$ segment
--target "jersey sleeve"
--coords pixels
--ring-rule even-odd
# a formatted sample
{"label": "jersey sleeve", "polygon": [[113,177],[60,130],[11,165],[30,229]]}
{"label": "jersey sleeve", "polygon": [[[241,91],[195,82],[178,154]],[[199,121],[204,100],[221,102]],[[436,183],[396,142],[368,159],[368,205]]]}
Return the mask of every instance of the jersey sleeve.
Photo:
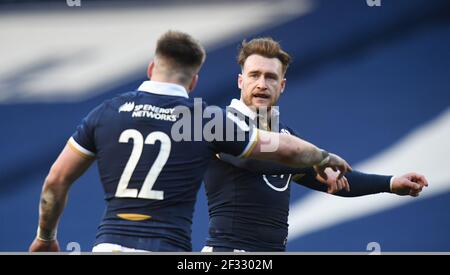
{"label": "jersey sleeve", "polygon": [[234,113],[223,110],[221,113],[223,122],[220,136],[212,141],[213,147],[216,153],[225,153],[239,157],[247,157],[252,151],[257,143],[259,136],[257,128],[245,121],[244,117]]}
{"label": "jersey sleeve", "polygon": [[104,107],[104,103],[91,111],[81,122],[77,127],[75,133],[69,138],[68,144],[76,153],[85,158],[91,158],[95,157],[97,152],[96,148],[95,139],[95,130],[102,111]]}

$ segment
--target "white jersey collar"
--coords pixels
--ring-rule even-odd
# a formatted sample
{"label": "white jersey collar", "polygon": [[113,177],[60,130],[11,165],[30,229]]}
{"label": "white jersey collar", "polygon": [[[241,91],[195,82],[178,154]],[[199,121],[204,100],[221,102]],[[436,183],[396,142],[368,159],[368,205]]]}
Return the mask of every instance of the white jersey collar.
{"label": "white jersey collar", "polygon": [[145,81],[139,86],[138,91],[148,92],[149,93],[161,95],[174,96],[178,96],[182,97],[189,98],[188,94],[186,90],[183,86],[177,84],[171,83],[162,82],[154,81]]}
{"label": "white jersey collar", "polygon": [[[229,107],[236,109],[238,111],[244,115],[248,117],[252,120],[256,120],[255,119],[257,115],[255,111],[254,111],[250,108],[244,103],[240,100],[236,99],[233,99],[230,104]],[[279,116],[279,112],[278,109],[274,108],[271,108],[271,112],[272,112],[274,116]]]}

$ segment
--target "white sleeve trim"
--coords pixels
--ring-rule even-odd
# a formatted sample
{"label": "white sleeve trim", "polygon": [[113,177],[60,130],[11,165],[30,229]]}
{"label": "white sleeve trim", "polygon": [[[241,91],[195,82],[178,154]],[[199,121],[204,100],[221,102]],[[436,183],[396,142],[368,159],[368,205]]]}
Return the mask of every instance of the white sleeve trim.
{"label": "white sleeve trim", "polygon": [[244,157],[246,157],[255,146],[257,141],[258,141],[258,131],[259,131],[256,127],[252,127],[252,131],[249,142],[248,143],[243,152],[238,156],[239,158]]}
{"label": "white sleeve trim", "polygon": [[95,157],[95,153],[92,152],[86,149],[77,143],[73,137],[72,136],[69,140],[69,142],[75,149],[84,154],[88,156]]}
{"label": "white sleeve trim", "polygon": [[390,180],[390,191],[392,194],[394,180],[395,176],[392,176]]}

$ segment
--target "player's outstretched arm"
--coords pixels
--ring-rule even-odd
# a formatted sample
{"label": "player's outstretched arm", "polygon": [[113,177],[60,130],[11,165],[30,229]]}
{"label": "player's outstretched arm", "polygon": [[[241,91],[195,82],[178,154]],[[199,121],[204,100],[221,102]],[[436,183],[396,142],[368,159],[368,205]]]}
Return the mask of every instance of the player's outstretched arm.
{"label": "player's outstretched arm", "polygon": [[50,251],[54,252],[59,251],[59,246],[56,237],[56,233],[58,222],[66,203],[68,191],[71,185],[78,177],[82,175],[91,164],[95,158],[88,158],[79,154],[67,145],[65,147],[51,168],[49,173],[45,180],[41,195],[39,210],[39,222],[37,236],[29,248],[29,252],[46,252]]}
{"label": "player's outstretched arm", "polygon": [[[239,168],[247,170],[252,173],[273,175],[292,174],[293,176],[293,180],[299,184],[314,190],[335,194],[339,196],[343,193],[350,193],[350,187],[347,179],[344,175],[341,179],[337,179],[339,172],[334,172],[330,167],[325,170],[329,179],[325,180],[320,177],[312,167],[302,168],[296,168],[271,161],[267,161],[245,158],[239,158],[225,153],[221,153],[217,157],[222,161]],[[347,176],[353,173],[346,173]],[[346,192],[339,192],[342,190]]]}
{"label": "player's outstretched arm", "polygon": [[275,161],[294,167],[300,168],[313,166],[317,172],[326,178],[325,169],[329,167],[336,171],[340,171],[339,179],[347,172],[351,171],[350,165],[344,160],[338,156],[325,151],[308,142],[294,136],[259,130],[258,131],[258,138],[254,148],[250,153],[249,157]]}
{"label": "player's outstretched arm", "polygon": [[346,174],[349,183],[352,187],[351,191],[347,192],[341,188],[334,188],[335,182],[338,182],[338,173],[327,168],[326,172],[328,177],[326,180],[317,175],[313,177],[309,174],[303,177],[299,177],[293,176],[294,181],[309,188],[320,191],[326,191],[324,185],[320,185],[317,183],[325,183],[328,187],[328,193],[343,197],[355,197],[386,192],[396,194],[401,196],[408,195],[415,197],[419,195],[423,188],[428,186],[428,181],[424,176],[413,172],[400,176],[394,176],[371,174],[355,171]]}

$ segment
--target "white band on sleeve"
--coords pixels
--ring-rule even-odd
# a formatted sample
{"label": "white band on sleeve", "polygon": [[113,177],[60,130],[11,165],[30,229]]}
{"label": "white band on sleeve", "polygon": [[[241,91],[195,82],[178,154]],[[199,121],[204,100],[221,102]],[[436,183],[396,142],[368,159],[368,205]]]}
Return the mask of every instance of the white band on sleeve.
{"label": "white band on sleeve", "polygon": [[68,142],[71,147],[76,150],[80,153],[89,157],[95,157],[95,154],[92,152],[86,149],[77,143],[73,137],[71,137]]}
{"label": "white band on sleeve", "polygon": [[395,176],[392,176],[390,180],[390,192],[393,192],[393,185]]}
{"label": "white band on sleeve", "polygon": [[248,143],[243,152],[238,156],[239,158],[243,157],[247,157],[251,152],[257,143],[258,142],[259,134],[258,135],[259,130],[255,127],[252,127],[252,130],[249,142]]}

